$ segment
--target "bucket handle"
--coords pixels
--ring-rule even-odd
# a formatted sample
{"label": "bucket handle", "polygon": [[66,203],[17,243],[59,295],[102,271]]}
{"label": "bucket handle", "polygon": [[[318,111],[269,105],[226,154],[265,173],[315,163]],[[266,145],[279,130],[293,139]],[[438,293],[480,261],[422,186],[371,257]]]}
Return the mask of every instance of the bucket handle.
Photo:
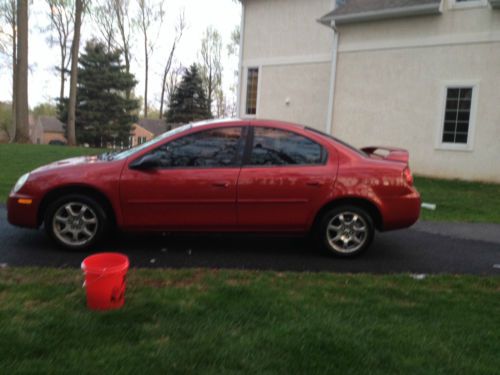
{"label": "bucket handle", "polygon": [[[86,288],[85,287],[93,284],[104,277],[106,272],[108,268],[103,268],[103,269],[100,273],[99,271],[100,276],[99,276],[91,282],[87,284],[86,280],[83,281],[82,288]],[[85,269],[83,265],[82,264],[82,269],[84,272],[84,274],[91,273],[97,274],[97,272],[90,272],[86,270]]]}

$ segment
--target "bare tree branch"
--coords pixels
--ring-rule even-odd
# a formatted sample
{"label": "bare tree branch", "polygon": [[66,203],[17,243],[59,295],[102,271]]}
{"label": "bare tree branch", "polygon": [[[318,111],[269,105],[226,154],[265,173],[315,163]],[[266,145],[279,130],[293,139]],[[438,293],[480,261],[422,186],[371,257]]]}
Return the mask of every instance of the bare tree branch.
{"label": "bare tree branch", "polygon": [[[145,81],[144,98],[144,117],[147,118],[148,114],[148,94],[149,72],[149,60],[152,54],[161,29],[161,26],[163,22],[164,12],[164,0],[158,2],[154,2],[151,0],[137,0],[138,10],[138,14],[136,20],[143,37]],[[155,37],[150,36],[153,30],[153,26],[157,26],[157,32]]]}
{"label": "bare tree branch", "polygon": [[163,115],[163,108],[165,101],[165,94],[167,87],[167,79],[172,66],[174,56],[176,48],[182,37],[183,32],[186,26],[185,17],[184,11],[180,11],[178,19],[175,29],[175,35],[166,64],[164,69],[162,81],[160,105],[159,118],[162,119]]}

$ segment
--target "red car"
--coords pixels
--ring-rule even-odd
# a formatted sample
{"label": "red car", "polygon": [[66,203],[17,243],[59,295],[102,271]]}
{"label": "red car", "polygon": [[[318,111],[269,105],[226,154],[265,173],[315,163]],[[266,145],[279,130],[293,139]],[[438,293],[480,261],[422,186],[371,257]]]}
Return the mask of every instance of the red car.
{"label": "red car", "polygon": [[350,256],[360,253],[370,245],[375,229],[385,231],[411,226],[419,218],[420,198],[414,186],[408,163],[408,153],[402,149],[373,147],[359,150],[314,129],[282,122],[257,120],[228,120],[190,124],[177,128],[135,148],[118,153],[68,159],[41,167],[21,177],[8,197],[8,219],[11,224],[36,229],[43,223],[48,234],[59,244],[70,249],[82,249],[93,245],[114,227],[127,231],[187,231],[290,232],[303,234],[312,233],[320,245],[329,252],[341,256]]}

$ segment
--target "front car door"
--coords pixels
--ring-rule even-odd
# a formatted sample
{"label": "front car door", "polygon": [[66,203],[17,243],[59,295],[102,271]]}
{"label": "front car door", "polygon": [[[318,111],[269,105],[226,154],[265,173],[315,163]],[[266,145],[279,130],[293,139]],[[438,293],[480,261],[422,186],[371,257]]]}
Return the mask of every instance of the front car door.
{"label": "front car door", "polygon": [[204,230],[233,228],[237,223],[236,200],[237,184],[241,163],[241,152],[246,128],[239,126],[227,126],[195,131],[167,142],[141,156],[151,155],[160,156],[160,162],[157,168],[143,170],[130,168],[132,158],[122,173],[120,189],[124,226],[131,229],[184,230]]}
{"label": "front car door", "polygon": [[326,148],[319,143],[301,134],[285,129],[261,126],[251,126],[245,158],[238,182],[238,219],[241,229],[250,230],[279,230],[287,231],[306,230],[311,219],[324,202],[331,189],[336,178],[337,166],[335,155],[329,154]]}

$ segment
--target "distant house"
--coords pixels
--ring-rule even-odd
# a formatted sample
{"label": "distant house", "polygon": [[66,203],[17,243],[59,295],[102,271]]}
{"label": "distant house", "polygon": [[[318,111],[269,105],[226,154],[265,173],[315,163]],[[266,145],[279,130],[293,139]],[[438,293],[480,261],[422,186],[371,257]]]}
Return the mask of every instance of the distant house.
{"label": "distant house", "polygon": [[135,146],[146,142],[165,132],[170,129],[164,120],[158,119],[141,119],[139,122],[132,125],[132,131],[130,135],[130,146],[134,147]]}
{"label": "distant house", "polygon": [[[36,140],[32,138],[32,143],[39,143],[48,144],[53,141],[57,141],[67,143],[67,140],[65,136],[64,124],[60,120],[55,117],[51,116],[39,116],[35,124],[33,133],[36,134]],[[41,142],[37,141],[41,138]],[[38,134],[42,134],[39,137]]]}
{"label": "distant house", "polygon": [[29,133],[30,139],[33,144],[42,144],[43,142],[43,129],[39,119],[35,119],[33,115],[29,115]]}
{"label": "distant house", "polygon": [[238,110],[240,117],[281,119],[308,125],[335,135],[357,146],[382,145],[403,147],[409,150],[411,166],[414,172],[429,176],[500,182],[500,84],[500,0],[243,0]]}

